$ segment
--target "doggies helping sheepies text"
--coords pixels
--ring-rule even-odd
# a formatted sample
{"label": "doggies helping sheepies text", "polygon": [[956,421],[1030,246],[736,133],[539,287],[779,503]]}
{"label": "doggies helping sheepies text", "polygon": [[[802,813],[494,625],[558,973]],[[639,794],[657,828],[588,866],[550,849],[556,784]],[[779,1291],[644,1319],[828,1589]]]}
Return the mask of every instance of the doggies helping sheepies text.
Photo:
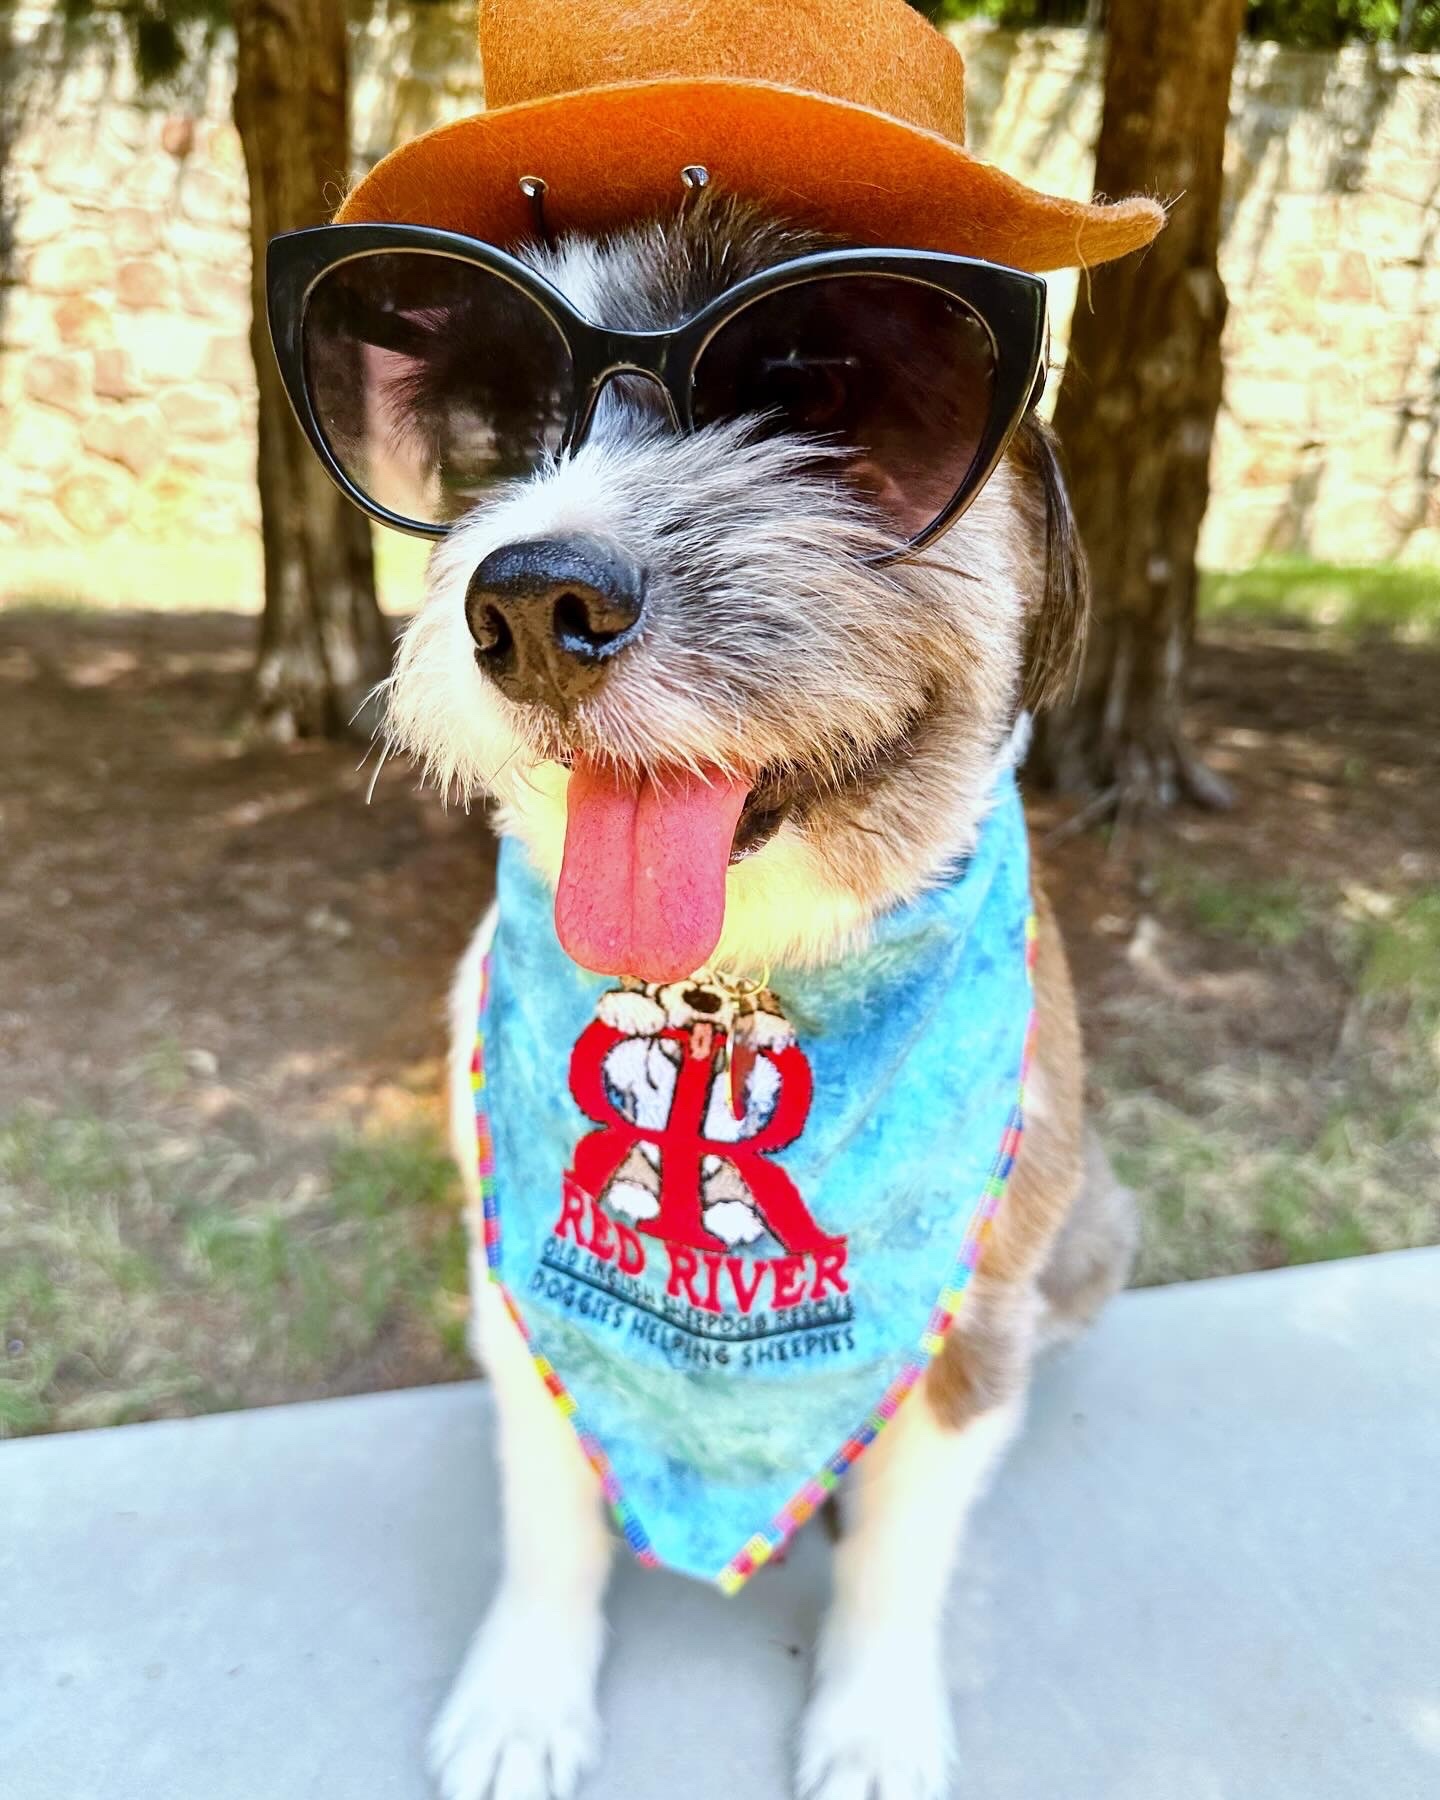
{"label": "doggies helping sheepies text", "polygon": [[[434,554],[426,604],[404,640],[389,705],[392,733],[447,787],[496,798],[500,824],[557,886],[612,877],[590,861],[635,855],[589,795],[567,807],[567,788],[610,765],[643,791],[669,783],[679,846],[653,845],[657,859],[715,857],[705,837],[723,834],[724,934],[707,961],[737,971],[825,963],[862,939],[870,921],[944,879],[973,849],[1024,698],[1040,702],[1062,677],[1078,636],[1081,579],[1050,440],[1032,415],[957,528],[917,559],[876,566],[866,511],[792,440],[730,424],[677,436],[644,389],[614,383],[579,450],[466,513]],[[802,1791],[915,1800],[943,1791],[952,1738],[938,1646],[942,1597],[969,1510],[1020,1422],[1030,1362],[1040,1342],[1084,1319],[1123,1278],[1131,1248],[1131,1216],[1096,1150],[1082,1149],[1080,1046],[1063,954],[1047,905],[1037,899],[1036,1016],[1022,1147],[975,1279],[924,1383],[854,1469],[842,1494],[844,1530],[798,1758]],[[452,1800],[569,1793],[599,1745],[594,1693],[603,1637],[600,1604],[612,1551],[594,1471],[539,1378],[481,1256],[474,1271],[476,1351],[493,1378],[502,1418],[507,1573],[433,1735],[434,1768]],[[580,238],[522,252],[588,317],[631,329],[672,325],[742,277],[818,246],[739,203],[708,200],[600,243]],[[601,567],[644,572],[644,628],[576,703],[566,694],[562,652],[535,650],[529,676],[486,669],[503,580],[486,587],[485,570],[520,568],[529,554],[556,591],[590,595]],[[604,1005],[631,1047],[612,1054],[611,1088],[664,1103],[662,1024],[686,1030],[710,998],[683,981],[618,988]],[[454,996],[454,1149],[477,1202],[475,1120],[469,1074],[489,920],[467,954]],[[758,1236],[757,1214],[715,1160],[705,1223],[726,1246]],[[716,825],[685,807],[686,771],[731,770],[744,799]],[[636,1151],[612,1187],[613,1215],[637,1225],[655,1208],[653,1162]],[[644,957],[682,926],[639,909],[628,925]],[[444,351],[459,370],[474,348],[459,335]],[[668,823],[664,791],[652,802],[657,833]]]}
{"label": "doggies helping sheepies text", "polygon": [[1145,198],[1089,206],[1035,192],[966,152],[961,57],[905,0],[794,0],[482,1],[479,17],[489,110],[400,147],[357,186],[333,223],[275,239],[266,271],[272,338],[297,419],[331,478],[378,522],[435,538],[425,603],[404,637],[388,697],[390,736],[452,794],[491,797],[502,834],[498,904],[466,954],[454,991],[453,1143],[471,1197],[475,1344],[500,1410],[505,1572],[432,1735],[432,1764],[446,1800],[568,1800],[601,1745],[596,1697],[612,1520],[635,1555],[738,1590],[817,1509],[837,1500],[842,1530],[798,1748],[797,1788],[813,1800],[939,1800],[952,1757],[940,1614],[969,1511],[1018,1427],[1036,1349],[1082,1324],[1125,1277],[1134,1238],[1131,1208],[1081,1124],[1081,1046],[1064,956],[1048,906],[1032,885],[1014,767],[1025,714],[1063,686],[1082,637],[1085,582],[1053,443],[1034,410],[1044,379],[1044,269],[1106,261],[1152,240],[1164,214]]}

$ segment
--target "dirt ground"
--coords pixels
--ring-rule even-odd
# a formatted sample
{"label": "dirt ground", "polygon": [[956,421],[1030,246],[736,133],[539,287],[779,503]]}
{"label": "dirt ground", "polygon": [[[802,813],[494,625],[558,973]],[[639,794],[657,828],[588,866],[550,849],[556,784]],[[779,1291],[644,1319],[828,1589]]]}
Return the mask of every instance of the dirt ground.
{"label": "dirt ground", "polygon": [[[463,1271],[453,1183],[440,1148],[441,1005],[449,971],[489,894],[494,849],[482,817],[445,809],[392,762],[366,805],[370,771],[354,748],[252,746],[241,733],[253,621],[240,615],[25,608],[0,613],[0,1435],[450,1377],[462,1372]],[[1080,983],[1101,1125],[1148,1212],[1142,1280],[1166,1279],[1440,1239],[1440,649],[1227,621],[1198,653],[1191,716],[1196,738],[1239,795],[1231,814],[1183,814],[1123,840],[1066,831],[1064,810],[1046,802],[1033,812]]]}

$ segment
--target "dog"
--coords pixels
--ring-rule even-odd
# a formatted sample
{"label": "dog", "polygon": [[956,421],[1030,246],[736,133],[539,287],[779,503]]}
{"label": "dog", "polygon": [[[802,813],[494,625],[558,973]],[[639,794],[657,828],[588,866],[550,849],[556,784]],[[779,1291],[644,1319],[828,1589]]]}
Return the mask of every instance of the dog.
{"label": "dog", "polygon": [[1040,193],[966,151],[963,59],[905,0],[829,0],[797,17],[792,0],[480,1],[487,110],[396,148],[349,193],[334,221],[271,242],[266,293],[280,374],[301,428],[333,481],[376,522],[435,539],[424,604],[403,637],[386,700],[390,739],[450,792],[495,803],[500,905],[477,930],[453,987],[452,1134],[472,1217],[473,1341],[499,1411],[504,1574],[432,1733],[431,1764],[446,1800],[568,1800],[600,1750],[596,1695],[611,1544],[601,1497],[635,1555],[738,1590],[812,1515],[838,1501],[842,1528],[795,1764],[802,1800],[940,1800],[955,1750],[940,1651],[942,1601],[971,1510],[1020,1425],[1035,1355],[1088,1320],[1129,1271],[1136,1212],[1083,1123],[1081,1038],[1061,938],[1029,858],[1015,773],[1028,714],[1064,691],[1082,640],[1086,578],[1054,442],[1036,411],[1044,376],[1045,288],[1036,271],[1111,261],[1154,240],[1165,212],[1145,196],[1089,204]]}
{"label": "dog", "polygon": [[[389,733],[443,788],[492,798],[500,831],[519,840],[549,883],[562,878],[572,761],[601,752],[623,764],[715,765],[760,771],[739,820],[714,968],[818,966],[864,942],[871,920],[941,882],[976,847],[997,775],[1014,759],[1017,721],[1065,688],[1081,638],[1086,579],[1052,434],[1032,410],[957,527],[911,560],[874,562],[853,501],[784,435],[760,437],[733,423],[677,435],[634,386],[607,387],[583,445],[465,510],[433,554],[424,605],[405,634],[388,694]],[[800,1730],[796,1785],[819,1800],[933,1800],[945,1790],[955,1744],[940,1654],[942,1600],[970,1512],[1020,1426],[1036,1352],[1078,1330],[1125,1280],[1135,1246],[1135,1210],[1082,1121],[1083,1060],[1074,997],[1054,913],[1037,887],[1033,1027],[1023,1142],[965,1302],[917,1390],[845,1480],[832,1600],[816,1648],[813,1691]],[[452,1137],[474,1219],[472,1347],[492,1380],[500,1418],[506,1540],[504,1577],[432,1733],[431,1762],[446,1800],[568,1800],[599,1751],[596,1685],[604,1637],[602,1601],[612,1554],[594,1470],[544,1389],[484,1260],[471,1062],[493,914],[475,932],[452,991]],[[642,637],[573,710],[506,695],[476,662],[474,572],[507,546],[582,540],[618,545],[657,597]],[[736,282],[830,243],[764,208],[709,190],[695,203],[608,234],[528,240],[514,250],[589,318],[632,331],[674,326]],[[730,990],[688,980],[623,982],[600,999],[610,1096],[632,1122],[665,1116],[686,1034],[726,1024]],[[752,1244],[765,1222],[723,1158],[706,1167],[705,1222],[727,1247]],[[711,1125],[721,1138],[759,1129],[773,1100],[763,1053],[739,1104],[716,1076]],[[608,1190],[614,1213],[639,1226],[657,1207],[656,1159],[633,1152]],[[766,1044],[788,1045],[795,1034],[776,1001],[758,1005]],[[457,368],[477,347],[458,340],[446,347]]]}
{"label": "dog", "polygon": [[[671,1116],[683,1051],[676,1034],[690,1034],[692,1050],[719,1029],[733,1033],[737,1010],[735,998],[722,984],[691,980],[663,984],[630,982],[602,995],[597,1005],[598,1018],[624,1036],[604,1057],[604,1076],[623,1118],[657,1133]],[[712,1082],[703,1125],[706,1141],[724,1144],[755,1137],[773,1118],[780,1086],[773,1060],[752,1056],[742,1082]],[[728,1247],[757,1242],[765,1230],[764,1222],[734,1163],[715,1153],[701,1159],[702,1217],[705,1229]],[[660,1153],[652,1139],[639,1139],[599,1197],[610,1210],[637,1222],[654,1218],[660,1213]],[[774,994],[761,990],[748,1012],[747,1036],[752,1045],[775,1051],[795,1041]]]}

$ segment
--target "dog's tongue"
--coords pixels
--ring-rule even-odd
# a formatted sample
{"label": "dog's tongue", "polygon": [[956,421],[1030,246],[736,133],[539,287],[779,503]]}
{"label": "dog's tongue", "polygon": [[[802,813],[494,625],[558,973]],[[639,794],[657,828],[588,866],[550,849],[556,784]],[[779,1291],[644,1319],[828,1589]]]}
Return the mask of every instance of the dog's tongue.
{"label": "dog's tongue", "polygon": [[569,780],[566,840],[555,905],[555,924],[561,944],[576,962],[595,972],[658,981],[676,980],[703,967],[720,938],[724,917],[729,854],[750,785],[712,770],[705,778],[673,768],[633,776],[577,757]]}

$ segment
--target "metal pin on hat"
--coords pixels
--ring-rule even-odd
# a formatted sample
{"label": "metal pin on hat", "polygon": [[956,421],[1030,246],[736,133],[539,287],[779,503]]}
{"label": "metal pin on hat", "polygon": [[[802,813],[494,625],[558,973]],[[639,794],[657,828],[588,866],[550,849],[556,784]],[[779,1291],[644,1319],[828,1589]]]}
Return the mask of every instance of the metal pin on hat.
{"label": "metal pin on hat", "polygon": [[681,204],[682,215],[703,190],[709,185],[710,176],[707,168],[702,165],[686,165],[680,172],[680,179],[685,191]]}
{"label": "metal pin on hat", "polygon": [[544,178],[534,175],[525,175],[519,178],[518,187],[530,204],[536,231],[547,247],[553,247],[554,240],[545,212],[545,197],[548,191],[548,185]]}

